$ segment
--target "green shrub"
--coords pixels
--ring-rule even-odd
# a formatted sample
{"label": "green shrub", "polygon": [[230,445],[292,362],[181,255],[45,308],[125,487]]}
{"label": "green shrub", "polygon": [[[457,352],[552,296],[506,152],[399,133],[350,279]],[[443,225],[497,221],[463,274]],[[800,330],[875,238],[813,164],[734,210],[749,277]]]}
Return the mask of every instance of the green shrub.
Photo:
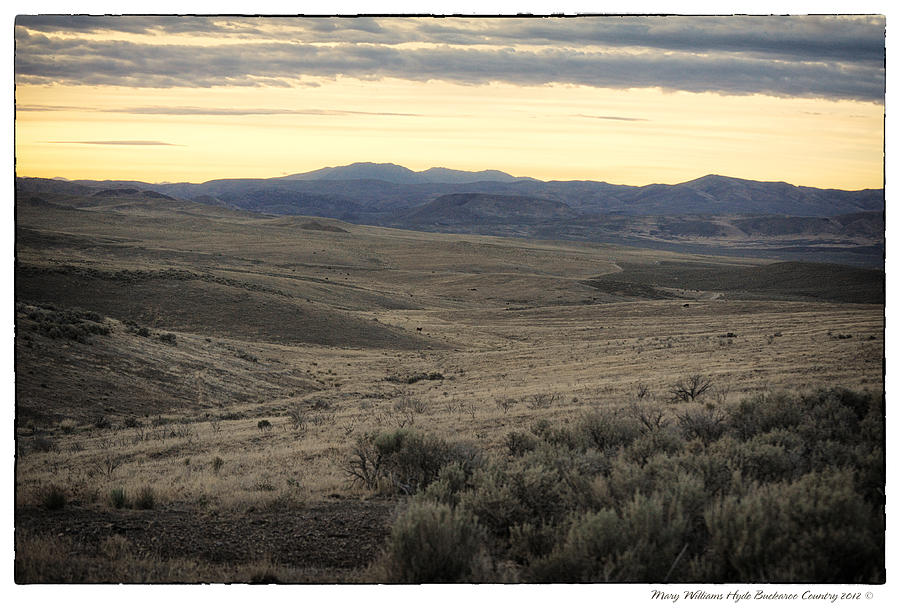
{"label": "green shrub", "polygon": [[98,313],[91,311],[85,311],[78,309],[72,309],[67,312],[70,315],[73,322],[81,321],[82,322],[88,321],[96,323],[103,323],[104,317]]}
{"label": "green shrub", "polygon": [[555,583],[607,582],[612,581],[615,574],[617,558],[627,542],[621,520],[613,509],[605,509],[600,511],[583,514],[575,518],[568,529],[562,542],[550,554],[537,558],[529,566],[525,574],[530,582]]}
{"label": "green shrub", "polygon": [[435,480],[444,466],[451,463],[458,463],[470,473],[478,464],[480,457],[475,449],[462,443],[450,443],[440,438],[407,428],[403,428],[387,432],[368,434],[358,438],[345,471],[353,482],[357,482],[372,490],[380,488],[387,492],[413,494],[425,488]]}
{"label": "green shrub", "polygon": [[126,505],[126,494],[124,488],[115,488],[110,491],[109,497],[109,501],[111,506],[117,509],[123,509]]}
{"label": "green shrub", "polygon": [[630,446],[624,448],[624,454],[630,459],[640,464],[644,464],[653,457],[659,454],[670,455],[681,450],[684,446],[684,441],[675,428],[666,427],[643,433],[633,440]]}
{"label": "green shrub", "polygon": [[391,486],[408,494],[413,494],[436,479],[442,467],[452,459],[451,450],[448,444],[440,438],[426,435],[410,429],[399,429],[394,431],[380,434],[374,438],[374,447],[383,460],[387,477]]}
{"label": "green shrub", "polygon": [[676,415],[680,431],[687,440],[697,439],[706,444],[718,439],[727,431],[726,420],[726,414],[718,408],[705,406],[699,407],[695,406],[686,409]]}
{"label": "green shrub", "polygon": [[558,523],[553,524],[548,523],[534,524],[529,521],[509,527],[509,549],[507,554],[511,559],[523,564],[535,562],[548,555],[553,551],[561,534],[560,530],[562,525]]}
{"label": "green shrub", "polygon": [[563,519],[571,504],[569,488],[557,471],[538,462],[529,463],[516,461],[503,469],[496,467],[489,471],[479,472],[473,479],[473,488],[460,496],[460,508],[472,513],[496,538],[507,539],[513,526],[528,523],[539,525],[546,522],[556,522]]}
{"label": "green shrub", "polygon": [[679,471],[679,461],[664,455],[655,455],[642,464],[630,458],[624,454],[620,454],[611,464],[610,472],[606,479],[610,495],[614,499],[615,505],[622,505],[636,494],[642,494],[649,495],[658,488],[666,485]]}
{"label": "green shrub", "polygon": [[755,435],[765,433],[775,429],[794,429],[801,421],[804,413],[797,406],[795,398],[785,393],[761,394],[741,401],[726,410],[727,422],[729,433],[742,440],[749,439]]}
{"label": "green shrub", "polygon": [[726,496],[706,509],[706,521],[710,536],[705,575],[716,581],[855,583],[879,583],[884,581],[884,514],[867,503],[854,489],[852,472],[844,471],[809,473],[794,482],[758,486],[744,496]]}
{"label": "green shrub", "polygon": [[766,438],[771,432],[754,438],[746,442],[738,444],[731,456],[734,467],[740,470],[745,477],[761,482],[773,482],[793,479],[802,472],[803,466],[801,456],[796,452],[790,451],[780,444],[767,442]]}
{"label": "green shrub", "polygon": [[683,453],[677,456],[679,466],[682,470],[695,476],[702,481],[706,494],[710,497],[727,493],[731,489],[733,477],[733,465],[726,455],[720,453],[703,451],[696,453]]}
{"label": "green shrub", "polygon": [[821,389],[802,398],[804,403],[814,405],[830,402],[835,402],[851,410],[857,420],[863,420],[871,411],[880,416],[884,414],[884,402],[883,397],[877,400],[872,394],[857,392],[843,388],[832,388],[830,389]]}
{"label": "green shrub", "polygon": [[541,464],[523,464],[523,467],[514,467],[507,478],[507,483],[513,491],[517,501],[525,511],[529,522],[536,523],[547,521],[552,523],[564,517],[568,504],[567,500],[568,490],[564,480],[560,478],[558,471]]}
{"label": "green shrub", "polygon": [[538,439],[532,434],[526,432],[510,431],[505,438],[505,444],[510,455],[517,457],[523,456],[526,452],[532,451],[538,446]]}
{"label": "green shrub", "polygon": [[[593,509],[597,507],[602,499],[597,496],[595,481],[600,476],[608,474],[611,468],[611,459],[606,453],[602,453],[592,448],[582,449],[574,449],[542,443],[533,451],[520,458],[512,468],[507,468],[507,471],[531,470],[546,472],[547,476],[543,482],[541,494],[549,494],[551,501],[558,502],[561,510]],[[527,499],[525,505],[529,505]]]}
{"label": "green shrub", "polygon": [[471,479],[473,472],[465,467],[462,463],[454,462],[442,467],[434,481],[426,488],[423,494],[424,499],[454,507],[458,506],[460,493],[472,488]]}
{"label": "green shrub", "polygon": [[879,447],[871,452],[863,455],[857,461],[858,465],[856,472],[856,489],[869,504],[877,506],[884,506],[886,498],[885,493],[886,467],[884,448]]}
{"label": "green shrub", "polygon": [[[424,490],[417,505],[428,505],[445,520],[478,526],[481,551],[489,553],[490,563],[475,559],[443,580],[478,579],[554,582],[772,581],[822,583],[884,581],[884,404],[865,395],[841,389],[799,395],[777,394],[754,397],[726,407],[686,406],[673,421],[652,408],[592,411],[567,426],[540,419],[528,431],[506,434],[506,453],[485,463],[455,446],[407,428],[370,436],[360,443],[372,478],[382,486],[410,480],[391,492]],[[392,561],[393,580],[413,581],[397,574],[410,571]],[[437,580],[431,575],[418,577],[417,581]]]}
{"label": "green shrub", "polygon": [[[757,397],[742,401],[729,414],[729,432],[740,440],[755,442],[757,461],[765,460],[761,452],[768,452],[773,459],[777,449],[763,449],[759,443],[784,447],[785,459],[794,461],[794,475],[832,468],[856,468],[859,472],[867,471],[872,464],[870,455],[879,451],[884,442],[884,423],[883,402],[876,401],[872,396],[843,389],[830,389],[799,396],[784,394]],[[753,474],[758,480],[784,479],[791,465],[784,461],[780,466],[784,470],[785,476]],[[741,467],[747,466],[744,458]],[[864,483],[871,487],[872,481]]]}
{"label": "green shrub", "polygon": [[551,446],[574,450],[584,447],[584,439],[579,433],[577,429],[563,426],[548,426],[541,429],[540,439]]}
{"label": "green shrub", "polygon": [[884,445],[885,439],[885,414],[882,400],[880,407],[873,406],[866,415],[860,422],[859,431],[859,443],[867,447],[880,447]]}
{"label": "green shrub", "polygon": [[110,331],[108,327],[102,324],[104,317],[97,313],[75,309],[59,310],[47,305],[39,307],[32,307],[26,316],[35,323],[37,332],[54,339],[66,339],[84,343],[90,335],[108,335]]}
{"label": "green shrub", "polygon": [[629,445],[641,435],[641,426],[639,422],[622,411],[617,411],[602,409],[598,409],[583,415],[576,425],[577,430],[584,439],[587,446],[602,452],[614,452],[620,448]]}
{"label": "green shrub", "polygon": [[797,427],[797,432],[803,436],[814,438],[818,441],[826,441],[830,440],[843,444],[851,444],[858,432],[860,420],[856,416],[853,410],[839,402],[835,397],[829,396],[824,400],[811,403],[804,403],[805,410],[801,421]]}
{"label": "green shrub", "polygon": [[[581,515],[573,520],[562,543],[548,556],[535,560],[526,571],[530,581],[541,582],[661,582],[666,580],[682,562],[678,560],[689,540],[690,520],[684,509],[687,503],[696,503],[697,499],[690,490],[683,496],[675,492],[664,493],[656,492],[649,496],[638,494],[623,504],[620,513],[610,508]],[[679,483],[679,488],[697,491],[700,485],[695,480]]]}
{"label": "green shrub", "polygon": [[518,502],[513,489],[505,481],[505,476],[499,470],[494,469],[490,471],[476,471],[472,479],[472,488],[459,496],[459,508],[477,517],[479,522],[494,538],[505,539],[509,536],[511,527],[528,520],[528,515],[524,507]]}
{"label": "green shrub", "polygon": [[220,456],[216,456],[213,460],[211,464],[214,474],[218,475],[220,473],[221,469],[224,464],[224,460]]}
{"label": "green shrub", "polygon": [[650,496],[637,495],[622,508],[622,521],[626,542],[616,562],[615,580],[621,582],[655,582],[666,581],[671,577],[670,572],[679,565],[675,562],[685,545],[690,527],[690,520],[684,512],[684,505],[674,492],[657,492]]}
{"label": "green shrub", "polygon": [[449,583],[470,581],[482,546],[484,532],[474,519],[448,506],[426,502],[415,502],[393,525],[387,544],[387,551],[382,559],[387,579],[400,583]]}

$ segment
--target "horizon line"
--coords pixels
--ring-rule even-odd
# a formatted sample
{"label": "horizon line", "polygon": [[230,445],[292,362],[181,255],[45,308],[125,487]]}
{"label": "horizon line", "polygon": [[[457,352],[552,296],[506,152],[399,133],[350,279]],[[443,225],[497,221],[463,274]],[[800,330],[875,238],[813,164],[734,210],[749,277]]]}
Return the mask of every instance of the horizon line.
{"label": "horizon line", "polygon": [[[715,177],[767,184],[785,184],[797,188],[812,188],[822,190],[837,190],[847,192],[857,192],[867,190],[885,190],[884,180],[879,187],[868,186],[859,188],[840,188],[825,186],[813,186],[774,179],[764,180],[739,177],[713,173],[707,173],[697,177],[677,182],[650,182],[640,185],[608,182],[601,179],[544,179],[527,176],[516,176],[505,171],[491,168],[476,170],[463,170],[440,166],[433,166],[423,170],[414,170],[394,162],[379,162],[359,161],[342,165],[328,165],[310,170],[265,177],[221,177],[198,181],[183,180],[154,182],[131,178],[69,178],[62,176],[45,177],[36,175],[26,176],[15,175],[15,179],[41,179],[75,183],[80,182],[135,182],[151,185],[162,185],[185,184],[199,185],[211,182],[230,180],[283,180],[327,169],[339,169],[359,165],[391,166],[405,169],[415,174],[421,174],[434,169],[442,169],[462,173],[498,172],[509,176],[512,180],[501,180],[505,182],[520,181],[536,181],[544,183],[559,182],[591,182],[636,188],[642,188],[655,185],[674,186],[685,184],[709,177]],[[377,178],[338,178],[330,181],[376,180],[388,183],[403,184],[407,183]],[[498,181],[498,180],[483,179],[470,182],[459,182],[459,184]],[[328,177],[297,181],[329,181]],[[438,180],[430,183],[443,183]]]}

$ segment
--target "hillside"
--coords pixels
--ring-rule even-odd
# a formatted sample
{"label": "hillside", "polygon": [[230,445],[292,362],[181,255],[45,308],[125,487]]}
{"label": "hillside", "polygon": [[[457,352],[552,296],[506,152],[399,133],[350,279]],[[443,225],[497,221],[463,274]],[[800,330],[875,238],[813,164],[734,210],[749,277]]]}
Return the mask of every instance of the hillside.
{"label": "hillside", "polygon": [[399,216],[395,221],[399,226],[420,227],[468,228],[475,226],[502,224],[508,225],[531,224],[556,220],[566,220],[574,218],[578,215],[568,206],[556,201],[531,197],[474,193],[459,193],[437,197],[431,202]]}
{"label": "hillside", "polygon": [[[669,288],[718,294],[720,298],[735,299],[823,300],[862,303],[883,303],[885,286],[884,272],[839,265],[798,262],[786,262],[730,268],[715,265],[660,262],[655,265],[623,263],[621,272],[601,276],[588,281],[589,285],[603,290],[611,282],[617,282],[619,289],[629,285],[631,290]],[[658,291],[656,297],[672,297],[665,291]]]}
{"label": "hillside", "polygon": [[838,263],[872,267],[883,267],[884,251],[883,190],[844,191],[793,186],[782,182],[762,182],[712,175],[676,185],[623,186],[591,181],[543,182],[529,178],[516,178],[496,171],[466,172],[436,167],[419,173],[394,164],[357,163],[271,179],[221,179],[198,184],[147,184],[125,181],[65,181],[17,178],[17,190],[56,204],[83,207],[100,204],[94,195],[107,193],[127,206],[129,197],[142,199],[145,206],[158,204],[163,197],[267,214],[328,217],[352,223],[430,231],[485,234],[612,243],[676,251]]}
{"label": "hillside", "polygon": [[642,213],[663,213],[677,208],[683,213],[724,214],[744,213],[763,214],[778,214],[825,217],[855,211],[869,211],[883,209],[882,190],[843,191],[794,186],[783,182],[761,182],[714,175],[709,175],[698,179],[675,185],[654,184],[635,191],[632,196],[625,199],[632,209],[640,209]]}

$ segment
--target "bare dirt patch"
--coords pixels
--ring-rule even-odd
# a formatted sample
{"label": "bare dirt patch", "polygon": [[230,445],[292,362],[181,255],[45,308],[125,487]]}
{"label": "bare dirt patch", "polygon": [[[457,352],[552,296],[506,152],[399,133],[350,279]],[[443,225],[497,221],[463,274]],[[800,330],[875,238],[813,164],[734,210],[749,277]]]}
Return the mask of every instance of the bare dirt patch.
{"label": "bare dirt patch", "polygon": [[71,543],[72,550],[81,555],[98,555],[103,541],[116,534],[130,542],[132,552],[165,560],[190,558],[221,565],[234,565],[273,558],[282,566],[293,568],[315,568],[338,573],[362,570],[376,557],[389,530],[396,503],[387,501],[345,501],[315,503],[303,508],[261,513],[209,513],[187,508],[172,507],[165,510],[115,510],[103,511],[74,507],[53,511],[36,508],[22,508],[16,511],[15,522],[18,533],[41,533],[64,538]]}

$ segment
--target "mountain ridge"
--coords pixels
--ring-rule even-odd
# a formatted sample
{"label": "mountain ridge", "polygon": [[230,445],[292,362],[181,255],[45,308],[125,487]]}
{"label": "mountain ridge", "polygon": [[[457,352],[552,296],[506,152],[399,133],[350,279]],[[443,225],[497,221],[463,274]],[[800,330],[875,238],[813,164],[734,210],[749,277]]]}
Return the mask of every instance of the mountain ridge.
{"label": "mountain ridge", "polygon": [[424,183],[459,184],[482,182],[534,182],[542,184],[590,184],[621,188],[639,189],[682,186],[694,188],[722,183],[749,184],[820,191],[853,193],[879,191],[884,190],[873,188],[849,189],[827,188],[792,184],[786,181],[766,180],[755,180],[712,173],[681,182],[671,183],[655,182],[643,185],[616,184],[600,180],[579,179],[575,180],[543,180],[527,176],[515,176],[499,170],[489,169],[475,171],[454,169],[436,166],[418,172],[393,163],[356,162],[347,165],[325,167],[315,170],[268,178],[217,178],[200,182],[149,182],[133,180],[68,179],[60,177],[44,178],[29,176],[17,176],[16,180],[43,180],[72,185],[92,185],[107,184],[130,187],[151,185],[163,189],[188,185],[197,186],[222,182],[266,181],[375,180],[399,184],[420,184]]}
{"label": "mountain ridge", "polygon": [[[358,163],[276,178],[233,178],[194,183],[155,184],[124,180],[93,180],[61,181],[17,177],[16,184],[20,189],[80,195],[98,191],[132,189],[157,192],[161,195],[268,214],[330,217],[353,223],[403,227],[423,226],[420,220],[429,215],[426,226],[462,225],[463,215],[445,200],[437,206],[456,218],[435,216],[435,207],[425,208],[443,196],[465,194],[495,197],[491,203],[483,197],[476,203],[505,209],[512,223],[533,224],[540,221],[582,222],[575,216],[586,219],[607,216],[695,216],[758,215],[821,218],[884,210],[884,189],[865,189],[853,191],[796,186],[783,182],[763,182],[714,174],[679,183],[632,186],[593,181],[542,181],[531,178],[520,179],[495,170],[472,172],[435,167],[419,172],[391,163]],[[572,212],[558,217],[544,213],[555,205],[563,205]],[[486,222],[485,209],[469,215],[469,223]]]}
{"label": "mountain ridge", "polygon": [[16,178],[16,202],[20,209],[63,205],[77,213],[96,207],[112,210],[140,210],[146,214],[169,207],[196,215],[237,214],[263,214],[269,216],[330,218],[357,225],[381,226],[411,230],[615,244],[700,253],[829,261],[875,267],[884,266],[884,214],[882,193],[804,190],[778,183],[772,196],[765,184],[711,176],[692,184],[675,187],[622,187],[600,183],[480,182],[461,184],[396,184],[373,179],[345,180],[222,180],[200,185],[180,184],[162,185],[111,181],[80,183]]}
{"label": "mountain ridge", "polygon": [[356,162],[348,165],[332,167],[326,167],[316,170],[283,176],[272,179],[283,180],[340,180],[373,179],[402,184],[441,183],[467,183],[481,181],[506,181],[535,180],[528,177],[515,177],[507,173],[497,170],[466,171],[441,167],[432,167],[423,171],[414,171],[400,165],[389,163]]}

